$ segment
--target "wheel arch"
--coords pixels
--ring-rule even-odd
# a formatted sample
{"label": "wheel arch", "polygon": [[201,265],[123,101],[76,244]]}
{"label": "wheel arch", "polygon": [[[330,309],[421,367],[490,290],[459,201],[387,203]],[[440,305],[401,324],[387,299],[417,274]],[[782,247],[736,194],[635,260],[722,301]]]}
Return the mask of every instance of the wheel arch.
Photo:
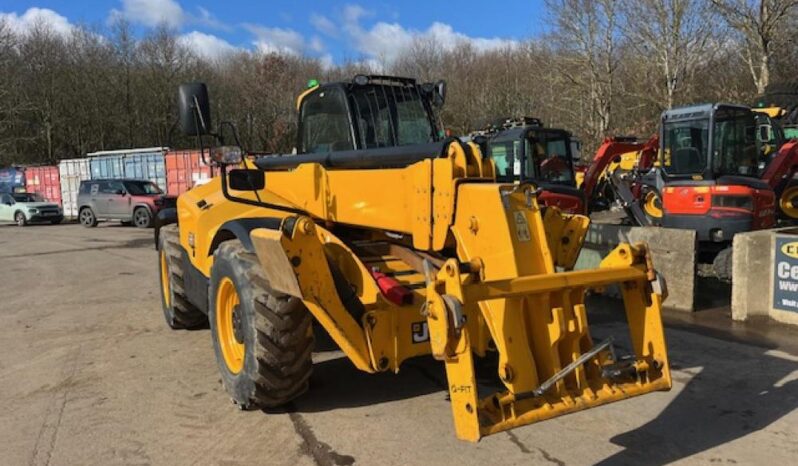
{"label": "wheel arch", "polygon": [[153,209],[150,205],[145,202],[138,202],[134,204],[133,204],[131,212],[131,217],[136,210],[140,208],[145,208],[150,212],[151,216],[155,217]]}
{"label": "wheel arch", "polygon": [[162,209],[155,215],[153,220],[154,224],[154,241],[156,250],[159,250],[159,240],[161,227],[171,224],[179,224],[177,214],[177,208],[172,207]]}
{"label": "wheel arch", "polygon": [[255,252],[253,244],[250,235],[251,231],[258,228],[263,228],[276,230],[280,228],[283,219],[275,217],[263,217],[259,218],[244,218],[227,221],[216,232],[210,245],[208,252],[208,256],[212,255],[219,246],[224,242],[229,240],[238,239],[247,251],[253,253]]}

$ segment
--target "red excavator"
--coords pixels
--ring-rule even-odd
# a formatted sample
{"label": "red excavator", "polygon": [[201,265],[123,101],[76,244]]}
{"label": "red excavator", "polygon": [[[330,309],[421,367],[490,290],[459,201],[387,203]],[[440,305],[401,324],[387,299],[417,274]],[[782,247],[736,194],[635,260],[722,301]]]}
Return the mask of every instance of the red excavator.
{"label": "red excavator", "polygon": [[[731,279],[731,239],[737,233],[773,227],[776,223],[776,204],[798,168],[798,140],[787,141],[775,152],[765,151],[759,141],[757,117],[749,107],[729,104],[704,104],[665,111],[662,116],[659,140],[658,162],[645,172],[641,171],[625,178],[613,174],[613,184],[627,207],[631,217],[635,223],[642,225],[659,224],[665,227],[696,230],[699,246],[699,253],[712,260],[716,276],[723,279]],[[641,207],[647,202],[644,192],[654,197],[662,208],[660,221],[653,220]]]}

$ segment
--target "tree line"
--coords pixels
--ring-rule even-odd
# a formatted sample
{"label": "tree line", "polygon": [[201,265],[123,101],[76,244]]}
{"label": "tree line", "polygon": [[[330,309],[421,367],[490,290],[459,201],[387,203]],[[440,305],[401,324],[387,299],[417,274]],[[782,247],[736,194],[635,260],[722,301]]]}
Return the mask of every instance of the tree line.
{"label": "tree line", "polygon": [[421,37],[391,62],[351,61],[327,68],[317,59],[295,55],[241,51],[212,61],[193,52],[179,40],[177,32],[163,25],[141,37],[121,18],[106,28],[78,26],[64,35],[43,22],[20,32],[0,20],[0,165],[53,163],[95,151],[148,146],[193,147],[194,142],[176,132],[176,89],[180,82],[199,80],[209,83],[214,116],[235,123],[245,148],[269,152],[289,152],[294,145],[296,126],[295,97],[311,78],[326,81],[351,78],[356,73],[385,73],[411,76],[423,80],[446,79],[449,93],[441,118],[453,134],[464,134],[502,116],[532,116],[540,118],[548,125],[573,131],[591,151],[606,135],[650,136],[656,129],[662,110],[688,103],[725,101],[751,104],[773,82],[798,83],[798,0],[546,0],[548,32],[500,49],[480,50],[467,41],[452,46]]}

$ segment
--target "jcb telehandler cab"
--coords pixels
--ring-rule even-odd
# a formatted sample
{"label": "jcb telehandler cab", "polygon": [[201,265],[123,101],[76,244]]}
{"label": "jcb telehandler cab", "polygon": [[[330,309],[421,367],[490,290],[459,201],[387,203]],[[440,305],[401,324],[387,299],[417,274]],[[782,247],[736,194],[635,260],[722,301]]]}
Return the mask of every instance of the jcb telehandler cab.
{"label": "jcb telehandler cab", "polygon": [[[492,168],[475,145],[443,137],[433,110],[444,102],[444,84],[418,84],[412,79],[358,75],[353,81],[312,86],[299,97],[299,154],[243,158],[239,147],[214,147],[210,151],[221,175],[179,196],[176,210],[160,214],[158,237],[163,311],[172,328],[200,326],[208,319],[223,385],[242,409],[282,406],[306,392],[312,367],[313,318],[325,329],[356,368],[369,373],[398,370],[407,358],[430,354],[445,364],[456,436],[473,442],[485,435],[656,390],[669,390],[671,381],[660,313],[664,290],[644,245],[621,244],[594,270],[569,271],[581,247],[589,219],[539,207],[534,184],[497,183]],[[588,322],[585,291],[616,283],[624,297],[629,333],[594,342]],[[207,91],[203,85],[182,85],[180,103],[183,132],[201,136],[210,133]],[[473,358],[496,353],[495,380],[476,380]],[[624,355],[612,338],[623,338]]]}
{"label": "jcb telehandler cab", "polygon": [[572,150],[575,145],[569,132],[561,129],[545,128],[540,119],[526,117],[518,119],[504,119],[482,131],[472,134],[472,140],[477,143],[484,154],[493,161],[496,173],[496,180],[500,182],[531,182],[540,189],[538,200],[545,206],[554,206],[567,213],[586,214],[586,205],[584,196],[581,190],[577,189]]}

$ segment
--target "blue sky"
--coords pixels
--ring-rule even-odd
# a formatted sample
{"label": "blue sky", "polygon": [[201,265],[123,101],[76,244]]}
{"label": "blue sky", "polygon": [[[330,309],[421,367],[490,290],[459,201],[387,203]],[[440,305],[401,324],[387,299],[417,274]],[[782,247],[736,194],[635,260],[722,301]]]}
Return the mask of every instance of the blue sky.
{"label": "blue sky", "polygon": [[545,30],[544,0],[505,0],[497,3],[474,0],[451,2],[408,0],[390,2],[378,1],[290,1],[284,0],[257,2],[238,0],[215,1],[207,0],[126,0],[36,1],[4,0],[0,5],[0,17],[5,17],[17,30],[23,30],[35,21],[49,21],[60,31],[67,31],[76,24],[104,26],[115,16],[125,16],[142,34],[160,22],[166,22],[178,31],[183,41],[201,54],[215,57],[237,48],[305,54],[319,58],[329,63],[339,63],[346,59],[388,61],[417,37],[433,38],[446,48],[464,40],[483,50],[510,45],[514,42],[538,35]]}

